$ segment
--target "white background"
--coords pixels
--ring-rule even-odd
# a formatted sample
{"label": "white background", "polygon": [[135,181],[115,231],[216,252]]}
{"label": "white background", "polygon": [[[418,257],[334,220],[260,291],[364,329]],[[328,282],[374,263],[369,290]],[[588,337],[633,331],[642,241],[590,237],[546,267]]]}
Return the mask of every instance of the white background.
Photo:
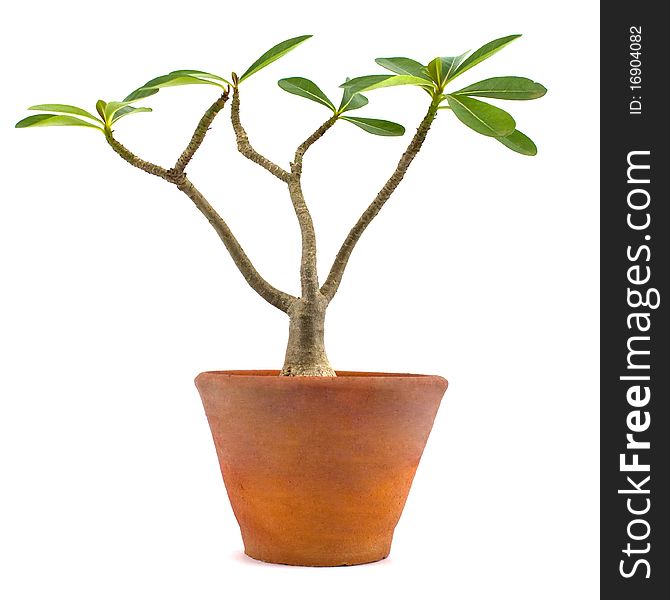
{"label": "white background", "polygon": [[[0,596],[9,600],[311,598],[593,599],[598,595],[597,349],[598,259],[598,56],[597,3],[569,0],[558,6],[533,1],[442,3],[424,1],[329,4],[313,2],[165,2],[125,4],[35,1],[2,9],[3,92],[1,102],[2,199],[0,206],[0,398]],[[374,57],[404,55],[427,61],[437,55],[454,55],[511,32],[525,36],[462,78],[463,85],[494,75],[523,75],[539,80],[550,89],[543,100],[506,105],[541,150],[536,158],[522,157],[464,127],[447,111],[441,112],[421,154],[398,191],[362,239],[328,315],[327,347],[334,368],[444,374],[451,382],[396,534],[391,559],[358,568],[318,569],[271,566],[246,559],[220,476],[209,431],[192,379],[200,370],[281,367],[288,320],[248,288],[204,219],[178,190],[123,163],[95,130],[73,128],[13,130],[28,105],[53,101],[93,108],[98,97],[115,101],[148,79],[179,67],[239,73],[275,42],[307,32],[316,37],[244,84],[242,116],[254,146],[285,167],[295,147],[327,117],[325,108],[280,91],[275,80],[296,74],[312,78],[333,98],[345,77],[379,72]],[[372,91],[363,115],[400,121],[408,127],[406,138],[378,138],[342,122],[313,148],[306,160],[304,186],[319,233],[321,278],[347,231],[387,178],[425,111],[427,96],[413,88]],[[235,152],[226,109],[188,171],[221,212],[261,271],[273,284],[296,293],[299,251],[297,225],[282,184]],[[129,117],[116,127],[117,138],[145,158],[169,167],[178,155],[217,88],[171,88],[144,102],[156,112]]]}

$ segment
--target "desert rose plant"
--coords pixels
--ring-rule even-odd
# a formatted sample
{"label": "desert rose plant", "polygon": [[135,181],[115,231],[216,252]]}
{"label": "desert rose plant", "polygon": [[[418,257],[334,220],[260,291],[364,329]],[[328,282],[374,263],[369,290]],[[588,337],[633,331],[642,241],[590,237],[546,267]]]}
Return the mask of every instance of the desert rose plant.
{"label": "desert rose plant", "polygon": [[[337,292],[352,252],[364,232],[397,188],[421,148],[435,118],[440,114],[452,114],[464,125],[522,155],[532,156],[537,152],[535,144],[516,127],[515,120],[504,110],[477,98],[509,100],[531,100],[543,96],[547,89],[530,79],[515,76],[493,77],[450,91],[453,81],[519,37],[512,35],[491,41],[475,51],[455,56],[439,56],[425,64],[406,57],[378,58],[375,62],[388,73],[351,78],[341,84],[342,96],[339,103],[333,102],[314,82],[302,77],[290,77],[279,80],[279,87],[285,91],[319,103],[328,113],[326,120],[298,146],[287,169],[261,155],[251,144],[240,118],[241,90],[245,81],[311,37],[304,35],[281,42],[266,52],[239,76],[234,72],[227,78],[200,70],[177,70],[150,80],[120,101],[98,101],[93,112],[67,104],[41,104],[28,108],[39,112],[18,122],[15,127],[77,126],[99,131],[113,150],[128,163],[177,187],[191,200],[216,231],[245,280],[263,299],[289,316],[288,343],[282,376],[335,376],[324,347],[324,322],[327,309]],[[371,134],[385,136],[399,136],[405,133],[403,126],[386,120],[351,115],[368,104],[368,98],[363,94],[377,89],[400,85],[413,86],[428,97],[426,113],[392,173],[343,241],[325,281],[320,284],[317,273],[317,236],[301,185],[304,157],[314,143],[340,122],[348,122]],[[258,272],[225,221],[187,176],[186,170],[218,114],[230,100],[231,122],[239,152],[270,173],[286,186],[301,231],[300,295],[292,295],[273,286]],[[141,159],[115,138],[114,129],[120,118],[153,110],[135,104],[169,86],[204,85],[220,88],[220,94],[202,116],[189,142],[172,167],[166,168]]]}

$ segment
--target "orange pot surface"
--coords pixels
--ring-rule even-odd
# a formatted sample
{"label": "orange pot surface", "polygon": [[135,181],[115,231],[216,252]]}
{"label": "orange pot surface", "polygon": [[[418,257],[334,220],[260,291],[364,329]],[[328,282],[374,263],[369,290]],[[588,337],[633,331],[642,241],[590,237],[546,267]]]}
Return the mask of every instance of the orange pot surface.
{"label": "orange pot surface", "polygon": [[437,376],[373,373],[338,372],[338,377],[281,377],[277,371],[222,371],[202,373],[195,379],[212,432],[229,500],[239,523],[247,555],[267,562],[309,566],[351,565],[377,561],[388,556],[393,535],[448,381]]}

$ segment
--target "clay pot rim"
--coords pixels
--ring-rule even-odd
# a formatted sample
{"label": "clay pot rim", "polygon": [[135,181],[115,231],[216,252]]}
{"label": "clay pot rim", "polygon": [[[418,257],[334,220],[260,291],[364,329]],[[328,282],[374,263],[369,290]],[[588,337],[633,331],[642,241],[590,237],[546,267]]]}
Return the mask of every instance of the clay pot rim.
{"label": "clay pot rim", "polygon": [[280,381],[294,382],[299,381],[308,381],[312,382],[323,381],[331,382],[340,380],[341,381],[369,378],[377,380],[382,379],[410,379],[425,380],[430,379],[447,381],[442,377],[437,375],[404,373],[370,372],[348,371],[336,371],[337,377],[324,377],[310,376],[290,377],[280,376],[280,370],[214,370],[200,373],[196,379],[203,377],[217,377],[264,378],[262,379],[270,378]]}

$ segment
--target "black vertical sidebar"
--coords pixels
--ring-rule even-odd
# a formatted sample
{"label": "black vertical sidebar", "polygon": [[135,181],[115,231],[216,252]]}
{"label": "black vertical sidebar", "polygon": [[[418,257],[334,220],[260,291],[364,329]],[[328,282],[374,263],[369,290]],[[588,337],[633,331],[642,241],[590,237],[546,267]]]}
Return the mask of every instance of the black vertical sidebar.
{"label": "black vertical sidebar", "polygon": [[667,149],[670,142],[670,124],[667,94],[670,34],[661,13],[665,5],[652,2],[602,3],[601,8],[601,461],[601,597],[610,599],[653,600],[670,597],[670,534],[668,527],[670,508],[670,364],[668,314],[670,303],[670,231],[668,181],[670,166]]}

